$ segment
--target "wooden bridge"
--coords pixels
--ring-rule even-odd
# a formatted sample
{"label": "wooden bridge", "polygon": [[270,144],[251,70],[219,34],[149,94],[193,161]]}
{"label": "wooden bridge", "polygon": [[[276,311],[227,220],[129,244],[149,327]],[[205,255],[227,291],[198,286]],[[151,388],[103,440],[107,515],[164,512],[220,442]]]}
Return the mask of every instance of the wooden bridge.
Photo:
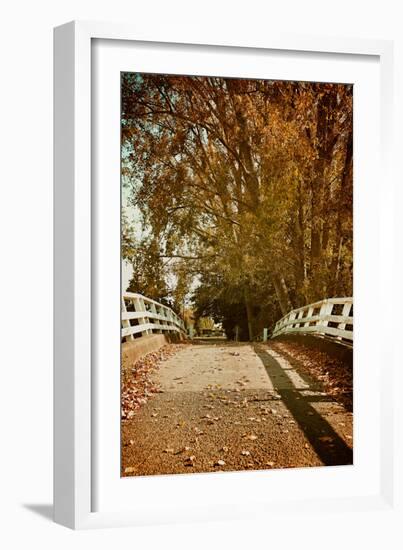
{"label": "wooden bridge", "polygon": [[[276,337],[292,333],[313,334],[332,338],[339,344],[351,343],[353,336],[352,298],[332,298],[291,311],[276,323],[271,339],[266,342],[238,342],[210,339],[193,339],[184,345],[179,344],[186,334],[184,320],[167,306],[136,293],[124,293],[122,297],[122,439],[121,472],[122,476],[255,469],[353,464],[353,418],[349,398],[353,388],[349,386],[350,365],[337,363],[338,368],[332,370],[333,356],[313,356],[314,371],[305,363],[313,349],[307,346],[302,353],[298,343]],[[173,342],[174,346],[167,346],[160,359],[156,353],[148,362],[139,363],[139,376],[134,375],[136,360]],[[332,388],[338,387],[343,403],[327,391],[328,369]],[[318,370],[324,374],[322,382],[317,377]]]}
{"label": "wooden bridge", "polygon": [[353,339],[353,297],[346,297],[344,298],[332,298],[323,300],[291,311],[277,322],[273,331],[272,337],[274,338],[283,334],[296,333],[308,333],[333,338],[338,341],[352,343]]}
{"label": "wooden bridge", "polygon": [[[281,335],[293,333],[308,334],[329,337],[343,343],[353,343],[353,297],[344,297],[342,298],[330,298],[290,311],[276,323],[271,337],[275,338]],[[128,342],[141,335],[172,333],[186,334],[186,329],[183,319],[170,308],[156,301],[137,293],[125,292],[122,297],[122,313],[121,317],[122,329],[122,340]],[[268,330],[264,328],[263,341],[267,340]]]}
{"label": "wooden bridge", "polygon": [[129,341],[134,340],[135,335],[143,335],[167,333],[175,333],[185,334],[186,332],[184,321],[170,308],[140,294],[135,293],[125,292],[122,297],[122,312],[121,316],[122,330],[122,337],[123,341]]}
{"label": "wooden bridge", "polygon": [[[183,320],[170,308],[139,294],[125,293],[122,298],[122,435],[121,476],[241,470],[332,465],[348,465],[353,463],[353,429],[351,368],[347,362],[334,361],[336,350],[351,352],[342,345],[353,340],[352,298],[332,298],[291,311],[276,323],[271,339],[266,342],[238,342],[205,338],[191,340],[182,346],[179,341],[186,334]],[[338,344],[330,353],[312,354],[312,346],[300,346],[299,339],[276,338],[290,333],[299,333],[333,338]],[[135,376],[136,361],[148,353],[154,352],[172,342],[161,355],[155,354],[148,361],[139,363],[139,376]]]}

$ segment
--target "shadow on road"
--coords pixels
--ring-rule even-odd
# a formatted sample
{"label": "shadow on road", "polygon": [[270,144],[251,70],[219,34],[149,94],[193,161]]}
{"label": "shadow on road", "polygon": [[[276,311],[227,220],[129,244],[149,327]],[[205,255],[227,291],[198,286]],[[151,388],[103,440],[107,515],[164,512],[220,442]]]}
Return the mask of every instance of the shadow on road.
{"label": "shadow on road", "polygon": [[[343,346],[332,342],[328,343],[328,342],[323,343],[320,341],[321,346],[318,345],[317,350],[323,349],[328,356],[333,357],[339,357],[346,370],[351,371],[352,369],[352,349]],[[282,348],[281,351],[281,356],[288,361],[293,368],[298,372],[299,376],[309,383],[312,383],[312,378],[302,369],[298,362],[287,350]],[[353,400],[352,387],[350,391],[344,390],[344,396],[345,398],[340,401],[348,412],[353,412]],[[343,349],[338,353],[330,347],[330,344],[341,347]],[[308,348],[314,349],[314,340],[313,338]],[[335,401],[329,397],[328,401]],[[336,383],[341,384],[338,380]]]}
{"label": "shadow on road", "polygon": [[[316,389],[311,383],[309,388],[298,389],[277,361],[260,346],[255,344],[254,349],[263,364],[276,392],[281,396],[283,402],[303,431],[316,453],[325,465],[348,465],[353,464],[353,451],[312,405],[312,402],[325,401],[331,401],[327,397],[305,395],[303,391]],[[305,376],[304,381],[309,382]]]}

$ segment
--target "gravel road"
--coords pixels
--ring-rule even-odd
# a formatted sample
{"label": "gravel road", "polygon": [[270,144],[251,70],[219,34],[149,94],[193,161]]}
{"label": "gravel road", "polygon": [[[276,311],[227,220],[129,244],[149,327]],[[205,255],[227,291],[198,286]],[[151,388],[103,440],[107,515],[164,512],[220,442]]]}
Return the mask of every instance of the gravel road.
{"label": "gravel road", "polygon": [[122,420],[122,475],[143,475],[244,470],[352,464],[353,415],[323,391],[320,385],[268,344],[213,342],[205,341],[183,346],[178,353],[162,363],[153,377],[162,392],[155,395],[129,420]]}

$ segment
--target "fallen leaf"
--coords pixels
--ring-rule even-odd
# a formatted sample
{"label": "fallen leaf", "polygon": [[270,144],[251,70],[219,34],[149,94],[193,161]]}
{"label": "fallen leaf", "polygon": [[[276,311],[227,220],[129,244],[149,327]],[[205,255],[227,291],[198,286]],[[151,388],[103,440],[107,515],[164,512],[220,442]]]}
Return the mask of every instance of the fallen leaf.
{"label": "fallen leaf", "polygon": [[219,460],[214,464],[217,466],[224,466],[226,464],[224,460],[221,459]]}
{"label": "fallen leaf", "polygon": [[192,449],[188,446],[186,446],[180,449],[175,452],[176,455],[180,454],[186,451],[190,451]]}
{"label": "fallen leaf", "polygon": [[242,450],[241,453],[241,455],[246,456],[250,456],[250,452],[247,450]]}
{"label": "fallen leaf", "polygon": [[253,434],[249,434],[251,435],[246,435],[245,438],[252,441],[257,439],[257,436]]}
{"label": "fallen leaf", "polygon": [[196,458],[193,454],[192,456],[187,457],[184,462],[186,466],[193,466]]}
{"label": "fallen leaf", "polygon": [[136,470],[136,468],[132,467],[126,467],[125,469],[125,473],[134,473]]}

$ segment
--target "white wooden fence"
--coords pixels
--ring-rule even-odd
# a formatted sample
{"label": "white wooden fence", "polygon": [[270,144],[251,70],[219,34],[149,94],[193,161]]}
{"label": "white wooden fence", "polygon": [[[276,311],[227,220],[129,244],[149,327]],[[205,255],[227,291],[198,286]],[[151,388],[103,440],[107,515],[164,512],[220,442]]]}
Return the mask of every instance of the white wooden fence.
{"label": "white wooden fence", "polygon": [[138,334],[145,335],[154,333],[175,332],[186,334],[185,326],[183,321],[172,309],[142,295],[135,293],[125,292],[122,297],[122,311],[121,315],[122,331],[122,338],[126,341],[134,340],[134,335]]}
{"label": "white wooden fence", "polygon": [[332,337],[338,340],[343,340],[351,343],[353,340],[353,298],[347,297],[345,298],[332,298],[323,300],[291,311],[277,322],[273,331],[272,338],[276,337],[282,334],[295,333],[309,333]]}

